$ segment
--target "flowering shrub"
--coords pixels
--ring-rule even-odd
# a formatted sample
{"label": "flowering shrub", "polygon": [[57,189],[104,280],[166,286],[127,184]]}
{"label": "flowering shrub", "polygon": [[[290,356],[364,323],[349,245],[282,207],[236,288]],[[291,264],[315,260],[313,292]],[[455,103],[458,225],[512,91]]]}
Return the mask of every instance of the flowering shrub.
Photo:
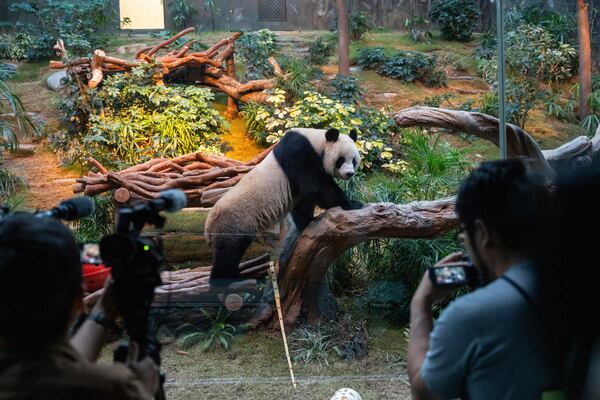
{"label": "flowering shrub", "polygon": [[368,170],[395,161],[393,151],[389,144],[390,137],[398,131],[394,122],[384,112],[366,109],[358,109],[352,105],[345,104],[331,99],[316,92],[305,92],[304,97],[290,105],[286,105],[286,92],[279,89],[273,89],[265,105],[252,104],[245,107],[243,113],[250,135],[260,144],[268,144],[277,143],[290,128],[335,128],[346,134],[355,128],[359,133],[357,148],[361,154],[363,167]]}

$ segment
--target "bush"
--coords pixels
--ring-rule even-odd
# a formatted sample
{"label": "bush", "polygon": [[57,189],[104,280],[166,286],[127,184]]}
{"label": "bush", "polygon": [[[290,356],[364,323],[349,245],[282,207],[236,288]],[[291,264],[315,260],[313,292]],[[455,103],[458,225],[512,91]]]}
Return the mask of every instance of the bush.
{"label": "bush", "polygon": [[[524,129],[530,111],[534,109],[538,100],[539,95],[537,90],[532,82],[528,80],[506,80],[506,116],[507,122],[515,124]],[[496,86],[494,92],[484,95],[480,102],[480,112],[497,117],[498,117],[498,92]]]}
{"label": "bush", "polygon": [[173,20],[174,25],[176,29],[183,29],[193,23],[193,19],[197,16],[198,12],[193,6],[189,4],[187,0],[174,0],[168,3],[169,8],[169,12]]}
{"label": "bush", "polygon": [[429,16],[432,21],[437,23],[440,27],[442,38],[449,40],[456,40],[464,42],[470,40],[473,31],[477,24],[477,19],[479,16],[479,12],[474,4],[473,0],[440,0],[433,3],[429,12]]}
{"label": "bush", "polygon": [[576,72],[577,52],[575,48],[568,44],[559,42],[542,27],[529,24],[525,24],[512,31],[507,32],[506,39],[506,58],[508,66],[513,70],[516,75],[533,79],[540,79],[547,82],[561,82],[571,77]]}
{"label": "bush", "polygon": [[532,25],[544,28],[552,35],[555,40],[561,43],[574,42],[577,30],[577,22],[574,13],[569,13],[561,14],[549,8],[546,2],[541,1],[530,2],[526,7],[513,7],[510,11],[506,13],[506,31],[517,30],[520,25]]}
{"label": "bush", "polygon": [[8,201],[10,197],[14,195],[19,189],[27,187],[27,183],[25,179],[10,172],[1,166],[0,167],[0,205],[4,205],[4,203]]}
{"label": "bush", "polygon": [[7,34],[0,34],[0,59],[15,60],[22,60],[26,58],[28,49],[32,46],[32,40],[31,36],[25,33],[17,33],[13,35]]}
{"label": "bush", "polygon": [[280,62],[282,69],[286,71],[286,77],[277,77],[277,82],[276,87],[285,91],[286,93],[286,101],[290,102],[303,97],[304,93],[312,88],[311,84],[311,80],[316,79],[322,72],[314,65],[309,63],[305,60],[289,57],[283,57]]}
{"label": "bush", "polygon": [[89,54],[92,49],[100,47],[106,42],[106,35],[99,33],[99,28],[116,24],[116,13],[113,2],[109,0],[90,0],[85,2],[70,0],[42,2],[34,7],[28,2],[16,2],[9,7],[12,12],[20,12],[30,15],[34,23],[17,23],[17,28],[29,34],[35,38],[30,53],[26,55],[29,60],[47,59],[53,55],[52,47],[58,38],[62,38],[69,53],[75,55]]}
{"label": "bush", "polygon": [[406,19],[405,26],[406,28],[410,28],[410,32],[409,37],[414,42],[423,42],[430,43],[433,36],[432,36],[431,32],[426,29],[426,25],[430,23],[422,17],[417,16],[415,17]]}
{"label": "bush", "polygon": [[93,214],[77,221],[73,233],[78,243],[84,243],[99,242],[105,236],[113,232],[114,220],[114,211],[115,213],[113,198],[109,195],[98,195],[91,198],[94,202],[95,206]]}
{"label": "bush", "polygon": [[275,34],[271,31],[267,29],[263,29],[258,31],[246,33],[236,41],[236,54],[246,67],[245,75],[247,79],[260,79],[273,76],[273,70],[271,66],[268,62],[268,58],[273,55],[276,50]]}
{"label": "bush", "polygon": [[438,67],[436,56],[428,56],[422,53],[400,51],[388,59],[379,67],[378,72],[382,75],[406,82],[412,82],[416,80],[422,81],[427,86],[446,86],[446,77],[445,72]]}
{"label": "bush", "polygon": [[359,49],[358,54],[358,58],[357,62],[361,67],[371,69],[377,69],[385,62],[387,58],[383,47],[368,47]]}
{"label": "bush", "polygon": [[316,128],[324,129],[332,127],[338,129],[343,133],[349,133],[351,129],[356,129],[359,133],[359,138],[357,146],[363,158],[362,165],[367,170],[394,160],[392,150],[386,143],[392,135],[396,133],[398,129],[393,120],[383,112],[367,109],[357,110],[355,106],[341,103],[315,92],[305,92],[303,97],[290,105],[286,105],[286,94],[283,90],[274,89],[265,104],[247,104],[241,112],[245,120],[249,135],[259,144],[277,143],[288,129],[295,127]]}
{"label": "bush", "polygon": [[485,31],[481,34],[479,46],[476,48],[475,53],[478,58],[484,59],[488,60],[493,58],[496,54],[497,47],[497,42],[495,33],[490,31]]}
{"label": "bush", "polygon": [[309,64],[317,66],[321,66],[327,64],[329,60],[334,53],[336,48],[335,44],[327,41],[322,38],[324,37],[320,37],[313,41],[310,45],[308,49],[308,55],[306,56],[306,60]]}
{"label": "bush", "polygon": [[338,75],[329,83],[334,88],[331,98],[345,104],[356,104],[362,97],[362,92],[358,81],[355,77],[351,76]]}
{"label": "bush", "polygon": [[70,135],[62,139],[63,143],[74,139],[80,144],[78,158],[92,156],[108,166],[120,167],[143,162],[155,157],[172,157],[202,149],[209,152],[219,152],[220,139],[218,135],[223,132],[224,121],[217,111],[209,106],[214,96],[209,89],[190,86],[154,86],[151,77],[155,71],[152,66],[134,68],[130,74],[117,74],[106,78],[101,89],[88,92],[92,96],[83,102],[80,95],[73,104],[64,107],[76,111],[65,119],[80,123],[75,125]]}
{"label": "bush", "polygon": [[365,35],[372,30],[373,26],[370,20],[369,14],[365,12],[353,12],[350,16],[349,21],[350,35],[351,39],[357,41],[362,40]]}

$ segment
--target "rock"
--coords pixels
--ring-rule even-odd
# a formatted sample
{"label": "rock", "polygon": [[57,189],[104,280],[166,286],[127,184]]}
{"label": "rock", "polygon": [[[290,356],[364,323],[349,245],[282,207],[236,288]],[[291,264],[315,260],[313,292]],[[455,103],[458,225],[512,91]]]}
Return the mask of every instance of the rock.
{"label": "rock", "polygon": [[17,64],[11,63],[2,63],[4,67],[4,69],[10,70],[12,71],[16,71],[17,69]]}
{"label": "rock", "polygon": [[132,44],[120,46],[116,51],[119,54],[134,54],[136,53],[143,48],[147,47],[149,45],[142,43],[135,43],[137,44]]}
{"label": "rock", "polygon": [[359,72],[363,70],[364,69],[360,66],[351,66],[349,70],[351,71],[349,72]]}
{"label": "rock", "polygon": [[387,98],[391,98],[399,96],[398,95],[398,93],[388,92],[384,93],[383,92],[383,97]]}
{"label": "rock", "polygon": [[66,70],[59,70],[50,75],[46,80],[46,83],[48,87],[52,90],[57,91],[61,90],[65,85],[62,81],[63,78],[67,77],[67,75]]}

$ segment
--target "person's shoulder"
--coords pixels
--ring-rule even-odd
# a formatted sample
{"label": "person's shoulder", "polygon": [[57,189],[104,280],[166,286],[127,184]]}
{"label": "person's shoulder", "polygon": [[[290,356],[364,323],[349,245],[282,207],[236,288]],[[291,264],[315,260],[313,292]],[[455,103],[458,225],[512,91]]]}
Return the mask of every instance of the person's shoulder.
{"label": "person's shoulder", "polygon": [[510,298],[512,293],[508,284],[501,279],[497,279],[484,287],[476,289],[472,292],[459,297],[451,302],[444,312],[448,316],[452,316],[458,319],[474,319],[479,318],[484,315],[488,315],[490,311],[495,310],[512,301]]}

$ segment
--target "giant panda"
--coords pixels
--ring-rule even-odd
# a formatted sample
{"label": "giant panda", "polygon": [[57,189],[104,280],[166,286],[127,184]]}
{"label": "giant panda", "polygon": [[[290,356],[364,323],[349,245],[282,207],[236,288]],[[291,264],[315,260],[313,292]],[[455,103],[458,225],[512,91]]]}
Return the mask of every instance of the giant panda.
{"label": "giant panda", "polygon": [[361,203],[350,200],[335,182],[333,178],[351,179],[360,163],[360,156],[355,144],[357,134],[354,130],[348,135],[340,134],[337,129],[316,129],[296,128],[287,132],[265,159],[245,176],[216,203],[209,212],[205,226],[205,235],[213,250],[213,266],[210,279],[211,285],[224,286],[229,282],[240,278],[238,266],[243,255],[257,234],[267,230],[290,212],[296,231],[301,232],[313,219],[315,206],[325,209],[339,206],[345,209],[354,209],[363,208]]}

